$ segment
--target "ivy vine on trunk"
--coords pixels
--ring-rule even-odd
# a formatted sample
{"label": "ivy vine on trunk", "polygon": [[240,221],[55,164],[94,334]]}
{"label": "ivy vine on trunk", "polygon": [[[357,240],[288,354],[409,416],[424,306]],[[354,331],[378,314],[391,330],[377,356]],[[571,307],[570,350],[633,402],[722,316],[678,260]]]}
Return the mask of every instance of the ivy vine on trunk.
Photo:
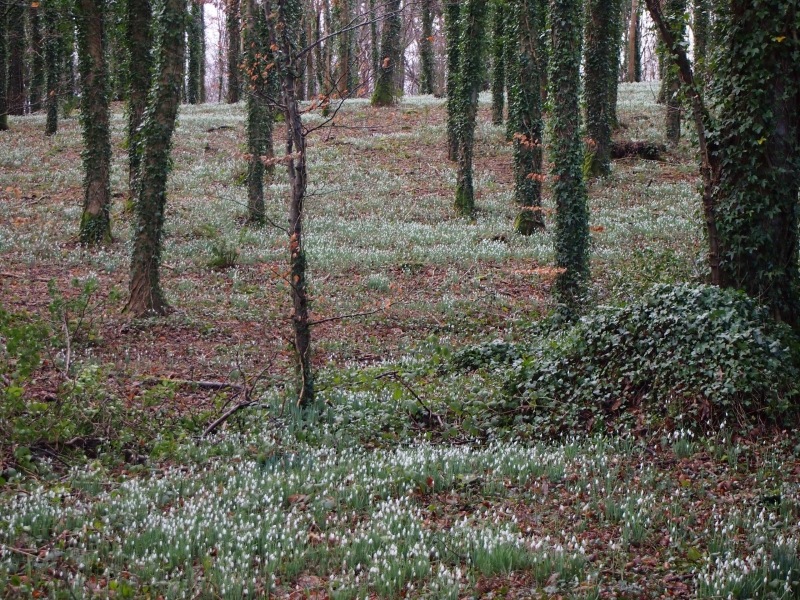
{"label": "ivy vine on trunk", "polygon": [[433,0],[423,0],[422,9],[422,30],[420,42],[420,83],[419,94],[434,94],[434,66],[433,37]]}
{"label": "ivy vine on trunk", "polygon": [[152,13],[151,0],[127,0],[126,15],[126,41],[129,64],[128,116],[127,130],[128,140],[129,170],[128,174],[129,184],[129,198],[132,203],[136,201],[140,170],[142,148],[141,143],[141,127],[146,107],[151,80],[152,56],[151,52],[152,36]]}
{"label": "ivy vine on trunk", "polygon": [[8,55],[7,50],[8,28],[8,18],[7,11],[0,11],[0,131],[5,131],[9,130],[8,119],[7,76]]}
{"label": "ivy vine on trunk", "polygon": [[492,0],[491,9],[492,31],[491,49],[492,71],[491,87],[492,99],[492,124],[497,125],[502,125],[504,120],[504,112],[507,68],[506,59],[507,53],[506,46],[510,43],[505,29],[513,29],[515,24],[508,19],[509,6],[505,0]]}
{"label": "ivy vine on trunk", "polygon": [[509,128],[512,133],[515,188],[515,199],[522,209],[515,222],[515,229],[524,236],[545,228],[541,210],[542,162],[542,141],[543,129],[541,89],[542,55],[541,33],[539,26],[543,20],[542,15],[547,9],[545,0],[513,0],[507,32],[507,43],[515,49],[513,53],[507,53],[510,59],[507,64],[508,72],[509,102],[508,117]]}
{"label": "ivy vine on trunk", "polygon": [[44,63],[45,71],[45,101],[44,106],[46,113],[45,135],[53,135],[57,133],[58,125],[59,71],[57,14],[52,2],[48,0],[44,5],[42,14]]}
{"label": "ivy vine on trunk", "polygon": [[157,18],[154,51],[155,64],[152,89],[150,93],[143,127],[142,144],[141,180],[137,193],[131,267],[130,296],[127,308],[133,316],[164,315],[168,307],[160,285],[159,273],[166,201],[166,189],[169,170],[172,138],[179,105],[184,76],[185,45],[184,40],[187,13],[186,0],[160,0],[164,3],[155,11]]}
{"label": "ivy vine on trunk", "polygon": [[552,46],[550,62],[550,82],[553,108],[551,124],[552,129],[553,197],[556,208],[555,249],[557,267],[563,271],[557,276],[555,291],[568,316],[577,312],[589,272],[589,217],[587,192],[583,176],[584,146],[581,139],[580,113],[581,19],[581,0],[551,0]]}
{"label": "ivy vine on trunk", "polygon": [[463,216],[471,216],[474,210],[473,159],[474,135],[478,105],[478,97],[483,79],[483,63],[485,51],[486,27],[488,8],[488,0],[467,0],[463,6],[460,28],[459,61],[459,71],[456,92],[456,132],[458,140],[458,161],[455,206],[458,213]]}
{"label": "ivy vine on trunk", "polygon": [[78,39],[79,67],[82,84],[80,120],[82,125],[84,149],[82,153],[84,176],[84,199],[80,227],[80,241],[88,245],[102,244],[111,242],[110,201],[110,173],[111,151],[109,124],[110,120],[108,78],[106,56],[106,34],[104,25],[106,0],[76,0],[75,11]]}
{"label": "ivy vine on trunk", "polygon": [[398,67],[400,55],[400,39],[401,29],[400,0],[389,0],[386,6],[387,13],[384,19],[380,53],[380,61],[378,77],[371,101],[372,106],[388,106],[394,103],[396,95],[395,82],[395,72]]}
{"label": "ivy vine on trunk", "polygon": [[460,57],[460,8],[459,0],[444,0],[445,27],[447,62],[447,77],[446,82],[447,104],[447,132],[448,158],[453,161],[457,160],[458,150],[457,117],[458,113],[457,102],[457,93]]}

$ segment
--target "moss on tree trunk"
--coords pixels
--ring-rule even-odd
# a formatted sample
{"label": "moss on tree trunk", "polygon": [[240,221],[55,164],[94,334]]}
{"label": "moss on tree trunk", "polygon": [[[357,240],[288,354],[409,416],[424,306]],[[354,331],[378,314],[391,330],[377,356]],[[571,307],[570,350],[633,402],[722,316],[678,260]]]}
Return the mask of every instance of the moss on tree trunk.
{"label": "moss on tree trunk", "polygon": [[395,70],[397,69],[400,55],[400,37],[401,31],[400,0],[390,0],[385,7],[388,13],[383,22],[379,70],[378,77],[371,101],[372,106],[388,106],[394,103],[397,91],[395,87]]}

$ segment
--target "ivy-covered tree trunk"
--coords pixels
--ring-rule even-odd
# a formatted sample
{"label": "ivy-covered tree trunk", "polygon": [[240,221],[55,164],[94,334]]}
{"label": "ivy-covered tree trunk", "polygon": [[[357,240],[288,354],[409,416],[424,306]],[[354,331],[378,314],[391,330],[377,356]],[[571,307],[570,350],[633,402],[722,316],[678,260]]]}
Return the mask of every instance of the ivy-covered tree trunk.
{"label": "ivy-covered tree trunk", "polygon": [[[504,0],[492,0],[491,8],[492,30],[491,51],[492,73],[491,85],[492,99],[492,124],[497,125],[502,125],[504,120],[506,81],[506,46],[508,42],[506,38],[506,24],[509,8],[508,3]],[[513,27],[514,23],[508,23],[508,27]]]}
{"label": "ivy-covered tree trunk", "polygon": [[9,129],[8,122],[8,111],[7,88],[8,87],[7,74],[8,63],[7,56],[8,20],[6,11],[0,11],[0,131],[6,131]]}
{"label": "ivy-covered tree trunk", "polygon": [[152,38],[152,13],[151,0],[127,0],[126,15],[126,42],[129,60],[128,122],[127,126],[129,165],[129,199],[135,203],[138,194],[142,147],[142,135],[141,128],[147,103],[151,80],[152,56],[151,52]]}
{"label": "ivy-covered tree trunk", "polygon": [[307,183],[306,146],[301,114],[295,94],[297,41],[294,33],[301,17],[302,9],[299,0],[277,0],[277,14],[275,46],[279,49],[279,60],[281,83],[281,103],[287,129],[286,164],[290,188],[289,217],[290,282],[292,301],[292,321],[294,333],[293,343],[297,362],[297,385],[298,405],[306,406],[313,402],[315,393],[311,360],[311,325],[309,321],[306,270],[306,259],[302,227],[304,200]]}
{"label": "ivy-covered tree trunk", "polygon": [[240,0],[227,0],[226,25],[228,40],[228,47],[227,66],[228,70],[227,93],[227,103],[232,104],[239,102],[241,82],[240,75]]}
{"label": "ivy-covered tree trunk", "polygon": [[82,86],[80,119],[82,127],[84,149],[82,153],[84,176],[84,200],[80,228],[80,239],[83,244],[91,245],[109,243],[111,239],[110,206],[110,164],[111,160],[109,96],[104,19],[105,15],[105,0],[76,0],[75,13],[78,37],[79,68]]}
{"label": "ivy-covered tree trunk", "polygon": [[24,72],[25,38],[25,5],[20,3],[13,3],[8,7],[3,7],[3,10],[8,12],[8,35],[7,39],[8,57],[8,85],[7,89],[8,107],[8,114],[17,116],[24,115],[25,105]]}
{"label": "ivy-covered tree trunk", "polygon": [[142,136],[141,182],[138,188],[131,268],[130,296],[127,308],[136,317],[151,314],[164,315],[168,306],[160,285],[159,272],[166,201],[166,189],[170,163],[171,144],[184,78],[185,44],[184,35],[187,17],[186,0],[163,0],[163,4],[155,13],[158,17],[154,27],[158,34],[153,48],[155,63],[153,85],[149,96]]}
{"label": "ivy-covered tree trunk", "polygon": [[394,103],[396,94],[395,83],[395,71],[398,66],[398,61],[400,54],[400,37],[401,31],[400,0],[389,0],[386,5],[387,15],[383,22],[379,73],[371,101],[372,106],[388,106]]}
{"label": "ivy-covered tree trunk", "polygon": [[[671,58],[671,50],[662,45],[662,52],[664,63],[663,69],[664,81],[662,85],[666,107],[665,130],[667,142],[675,146],[679,142],[681,135],[681,117],[682,113],[681,92],[681,84],[677,68],[673,66]],[[664,12],[667,23],[673,33],[674,38],[683,43],[685,36],[685,24],[686,0],[664,0]]]}
{"label": "ivy-covered tree trunk", "polygon": [[800,274],[798,270],[798,193],[800,186],[800,11],[795,3],[782,0],[731,0],[729,7],[717,14],[721,47],[716,50],[715,70],[709,75],[715,83],[712,91],[720,118],[711,137],[716,147],[712,152],[718,171],[714,188],[714,201],[718,234],[722,285],[742,289],[768,306],[774,317],[800,330]]}
{"label": "ivy-covered tree trunk", "polygon": [[618,0],[588,0],[586,7],[584,66],[584,95],[586,106],[586,132],[588,139],[588,150],[586,160],[586,173],[592,176],[608,176],[611,171],[611,162],[612,102],[616,101],[613,91],[616,87],[619,61],[619,50],[617,30],[617,19],[621,9]]}
{"label": "ivy-covered tree trunk", "polygon": [[558,299],[570,315],[577,311],[589,272],[589,254],[588,199],[582,170],[584,149],[580,133],[580,114],[581,18],[581,0],[551,0],[552,48],[550,63],[550,82],[553,108],[552,121],[553,200],[556,206],[555,250],[557,267],[564,270],[557,276],[555,290]]}
{"label": "ivy-covered tree trunk", "polygon": [[376,0],[369,0],[370,18],[372,21],[370,24],[370,67],[373,91],[379,77],[380,59],[380,53],[378,33],[378,24],[377,20],[378,14],[376,8]]}
{"label": "ivy-covered tree trunk", "polygon": [[45,84],[44,57],[44,52],[41,29],[41,24],[40,5],[34,6],[35,3],[30,6],[29,18],[30,32],[30,69],[29,100],[31,112],[39,112],[42,108],[42,97]]}
{"label": "ivy-covered tree trunk", "polygon": [[433,0],[423,0],[422,9],[422,32],[420,42],[420,63],[421,67],[420,78],[420,94],[434,94],[434,64],[433,41]]}
{"label": "ivy-covered tree trunk", "polygon": [[448,158],[453,161],[457,160],[458,153],[457,117],[458,113],[457,102],[457,93],[460,58],[459,54],[460,42],[460,7],[459,0],[444,0],[445,31],[446,39],[447,67],[446,85],[447,101],[447,132]]}
{"label": "ivy-covered tree trunk", "polygon": [[142,155],[142,123],[147,105],[147,96],[150,90],[151,76],[150,72],[153,61],[150,49],[152,42],[152,29],[153,11],[149,0],[127,0],[126,31],[126,43],[128,47],[128,82],[129,86],[128,95],[128,196],[133,203],[137,199]]}
{"label": "ivy-covered tree trunk", "polygon": [[[317,81],[314,62],[315,56],[314,52],[306,52],[304,75],[306,82],[306,98],[312,100],[317,94]],[[304,11],[304,19],[303,17],[305,38],[310,43],[314,43],[318,38],[314,37],[314,30],[315,16],[312,10],[313,6],[308,5]]]}
{"label": "ivy-covered tree trunk", "polygon": [[344,31],[352,21],[354,9],[352,0],[334,0],[332,17],[336,28],[341,31],[335,38],[338,44],[337,53],[337,62],[338,66],[336,76],[337,89],[338,95],[342,98],[355,93],[358,83],[358,75],[356,65],[355,35],[353,31]]}
{"label": "ivy-covered tree trunk", "polygon": [[694,62],[694,73],[696,78],[702,83],[705,79],[705,71],[707,62],[709,35],[711,27],[710,20],[710,0],[693,0],[692,12],[693,16]]}
{"label": "ivy-covered tree trunk", "polygon": [[52,2],[48,0],[43,6],[42,19],[44,31],[43,44],[45,75],[45,104],[46,116],[45,135],[53,135],[57,133],[58,127],[58,106],[60,75],[59,71],[58,24],[56,10]]}
{"label": "ivy-covered tree trunk", "polygon": [[542,33],[538,28],[542,20],[542,12],[548,10],[543,0],[515,0],[510,8],[507,35],[507,43],[516,50],[506,55],[512,59],[507,62],[509,98],[508,122],[513,138],[513,151],[515,190],[515,199],[522,209],[515,222],[515,229],[524,236],[545,228],[541,210],[542,162],[542,146],[543,124],[542,118],[540,37]]}
{"label": "ivy-covered tree trunk", "polygon": [[471,216],[474,210],[473,161],[474,135],[478,105],[478,95],[481,90],[483,65],[485,49],[488,4],[487,0],[467,0],[462,7],[458,82],[456,92],[456,131],[458,138],[458,161],[455,206],[457,212],[463,216]]}
{"label": "ivy-covered tree trunk", "polygon": [[205,4],[201,2],[201,7],[199,12],[198,23],[200,47],[199,57],[200,55],[199,84],[199,103],[203,104],[207,102],[206,73],[206,55],[207,49],[205,35],[206,31],[205,14]]}
{"label": "ivy-covered tree trunk", "polygon": [[200,102],[201,90],[201,66],[205,59],[203,55],[202,40],[204,33],[202,29],[203,24],[202,17],[203,5],[197,0],[190,0],[190,11],[189,24],[187,28],[188,46],[187,98],[188,104],[196,104]]}
{"label": "ivy-covered tree trunk", "polygon": [[261,58],[267,51],[262,42],[255,0],[246,0],[245,23],[245,42],[247,94],[246,98],[247,106],[248,166],[247,182],[248,190],[248,219],[251,223],[260,224],[264,222],[264,191],[263,187],[264,169],[262,158],[265,148],[265,131],[267,127],[267,108],[260,94],[263,88],[262,79],[265,64],[261,64]]}

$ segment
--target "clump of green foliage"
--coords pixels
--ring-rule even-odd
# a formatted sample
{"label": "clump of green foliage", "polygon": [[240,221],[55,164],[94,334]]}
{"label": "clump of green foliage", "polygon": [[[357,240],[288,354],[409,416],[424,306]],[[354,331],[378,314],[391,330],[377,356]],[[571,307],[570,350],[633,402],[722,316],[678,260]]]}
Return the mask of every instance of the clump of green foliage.
{"label": "clump of green foliage", "polygon": [[655,285],[643,298],[623,307],[600,307],[569,328],[540,337],[527,346],[498,342],[465,349],[453,356],[458,368],[485,369],[502,374],[507,393],[471,410],[490,427],[519,426],[547,436],[575,430],[608,430],[657,425],[667,418],[704,423],[727,420],[751,427],[761,420],[781,421],[794,414],[800,392],[800,340],[789,327],[771,320],[765,309],[742,293],[704,285]]}

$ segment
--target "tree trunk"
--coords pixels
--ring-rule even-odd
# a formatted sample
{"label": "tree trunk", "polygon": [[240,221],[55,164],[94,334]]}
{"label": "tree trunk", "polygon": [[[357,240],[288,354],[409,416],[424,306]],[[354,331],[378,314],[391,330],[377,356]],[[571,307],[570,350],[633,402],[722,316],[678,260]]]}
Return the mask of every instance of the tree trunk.
{"label": "tree trunk", "polygon": [[457,107],[457,89],[460,58],[459,54],[460,36],[460,7],[459,0],[444,0],[446,46],[447,58],[447,77],[446,82],[447,104],[447,131],[448,157],[452,162],[458,159]]}
{"label": "tree trunk", "polygon": [[201,7],[199,12],[198,23],[200,48],[199,57],[200,55],[199,84],[199,103],[203,104],[207,102],[206,75],[206,55],[207,49],[205,35],[206,32],[204,3],[201,3]]}
{"label": "tree trunk", "polygon": [[166,0],[158,16],[159,38],[154,45],[155,64],[153,87],[149,98],[142,138],[143,147],[141,169],[141,181],[137,196],[130,285],[130,297],[127,307],[131,314],[137,317],[152,314],[163,315],[168,307],[160,285],[159,276],[166,197],[166,190],[170,161],[171,141],[177,115],[184,78],[185,44],[184,35],[187,17],[186,0]]}
{"label": "tree trunk", "polygon": [[389,0],[386,6],[387,14],[383,22],[379,74],[371,101],[372,106],[388,106],[394,103],[396,94],[395,83],[395,72],[400,54],[400,38],[401,30],[400,7],[400,0]]}
{"label": "tree trunk", "polygon": [[58,127],[58,112],[59,80],[60,76],[59,69],[57,17],[54,7],[49,2],[44,5],[42,17],[44,29],[44,38],[43,42],[45,74],[45,102],[46,116],[45,135],[53,135],[57,133]]}
{"label": "tree trunk", "polygon": [[8,13],[8,79],[7,98],[9,114],[17,116],[24,115],[25,109],[24,70],[25,40],[25,8],[23,4],[13,3],[10,7],[2,9]]}
{"label": "tree trunk", "polygon": [[189,24],[187,29],[188,39],[188,56],[187,91],[187,100],[189,104],[199,104],[201,95],[201,66],[204,61],[202,42],[203,31],[202,30],[202,18],[203,4],[195,0],[190,0],[190,11]]}
{"label": "tree trunk", "polygon": [[6,131],[9,129],[8,122],[8,103],[7,92],[8,86],[7,75],[8,55],[7,50],[8,28],[8,16],[6,11],[0,11],[0,131]]}
{"label": "tree trunk", "polygon": [[226,22],[228,38],[228,55],[227,59],[228,75],[227,103],[231,104],[239,102],[241,81],[240,78],[240,47],[241,43],[240,34],[240,0],[227,0],[227,9]]}
{"label": "tree trunk", "polygon": [[127,132],[128,138],[129,172],[129,199],[134,203],[138,195],[142,147],[141,129],[148,98],[151,80],[152,57],[151,53],[152,37],[152,11],[150,0],[127,0],[126,30],[129,59],[129,91]]}
{"label": "tree trunk", "polygon": [[290,187],[289,218],[290,279],[292,301],[292,321],[294,333],[293,343],[297,362],[297,385],[298,405],[307,406],[314,400],[314,387],[311,360],[311,340],[308,307],[306,272],[306,261],[302,227],[304,198],[307,184],[306,148],[301,115],[295,94],[296,44],[293,34],[300,20],[301,7],[298,0],[278,0],[278,6],[276,28],[278,37],[276,46],[280,48],[281,102],[287,129],[286,164]]}
{"label": "tree trunk", "polygon": [[[672,51],[662,44],[664,56],[664,81],[662,87],[666,93],[664,99],[666,106],[665,129],[667,142],[675,146],[679,143],[681,135],[681,117],[682,113],[681,92],[681,84],[678,70],[673,64]],[[674,38],[677,42],[682,43],[685,36],[685,22],[684,17],[686,9],[686,0],[665,0],[664,5],[664,14],[667,25],[671,30]]]}
{"label": "tree trunk", "polygon": [[378,79],[380,64],[380,52],[378,34],[378,25],[377,18],[378,14],[376,10],[375,0],[369,0],[370,14],[371,21],[370,26],[370,59],[372,82],[373,91]]}
{"label": "tree trunk", "polygon": [[694,74],[696,78],[701,84],[705,82],[705,72],[707,61],[709,33],[711,27],[710,20],[710,15],[709,0],[693,0],[693,26],[694,48]]}
{"label": "tree trunk", "polygon": [[262,72],[265,66],[260,64],[260,58],[267,50],[262,44],[258,26],[255,0],[246,0],[245,23],[246,74],[247,89],[248,173],[247,177],[248,193],[248,221],[255,224],[264,223],[264,191],[263,187],[264,169],[262,158],[265,146],[264,136],[267,113],[264,101],[260,96]]}
{"label": "tree trunk", "polygon": [[639,31],[638,25],[639,17],[639,5],[638,0],[632,0],[630,19],[628,26],[628,47],[627,56],[628,60],[626,74],[626,79],[628,83],[632,83],[638,81],[636,77],[636,65],[639,49],[638,37]]}
{"label": "tree trunk", "polygon": [[613,90],[616,86],[619,61],[619,50],[616,27],[616,18],[621,9],[618,0],[588,0],[586,14],[584,64],[584,95],[586,106],[586,132],[588,139],[588,151],[586,159],[586,172],[592,176],[608,176],[611,171],[610,152],[611,146]]}
{"label": "tree trunk", "polygon": [[[504,120],[504,112],[506,81],[505,46],[509,43],[506,37],[506,23],[509,7],[505,0],[492,0],[492,74],[491,87],[492,97],[492,124],[497,125],[502,125]],[[508,23],[509,28],[514,24]]]}
{"label": "tree trunk", "polygon": [[106,46],[104,22],[105,14],[105,0],[76,0],[75,10],[78,34],[79,66],[82,88],[80,119],[83,131],[84,149],[82,153],[84,174],[84,200],[80,228],[80,238],[82,243],[89,245],[109,243],[111,239],[110,208],[110,170],[111,152],[109,124],[110,120],[107,65],[105,54]]}
{"label": "tree trunk", "polygon": [[40,7],[31,5],[29,14],[30,32],[30,71],[29,100],[31,112],[39,112],[42,108],[42,95],[45,84],[44,57],[44,50],[42,40],[40,17]]}
{"label": "tree trunk", "polygon": [[434,64],[433,41],[433,4],[432,0],[424,0],[422,7],[422,32],[420,42],[420,59],[421,69],[419,94],[434,94]]}
{"label": "tree trunk", "polygon": [[547,9],[542,0],[514,0],[510,13],[511,18],[508,23],[507,42],[515,51],[506,55],[512,59],[507,62],[509,91],[508,124],[513,136],[513,151],[515,190],[515,199],[522,209],[515,222],[515,230],[524,235],[529,235],[538,230],[545,229],[541,209],[542,163],[542,138],[544,126],[542,118],[540,36],[541,12]]}
{"label": "tree trunk", "polygon": [[570,316],[577,312],[589,272],[589,218],[587,193],[582,172],[584,149],[581,137],[579,92],[580,88],[581,45],[581,0],[551,0],[551,14],[553,47],[550,64],[550,78],[553,109],[552,122],[553,198],[556,208],[555,249],[557,267],[564,270],[557,276],[555,289],[557,297]]}
{"label": "tree trunk", "polygon": [[488,0],[467,0],[464,5],[461,20],[461,32],[459,53],[460,59],[456,98],[457,112],[456,123],[458,138],[458,162],[455,207],[458,213],[463,216],[472,216],[474,205],[473,170],[472,166],[475,129],[478,105],[478,97],[482,82],[482,63],[484,59]]}

